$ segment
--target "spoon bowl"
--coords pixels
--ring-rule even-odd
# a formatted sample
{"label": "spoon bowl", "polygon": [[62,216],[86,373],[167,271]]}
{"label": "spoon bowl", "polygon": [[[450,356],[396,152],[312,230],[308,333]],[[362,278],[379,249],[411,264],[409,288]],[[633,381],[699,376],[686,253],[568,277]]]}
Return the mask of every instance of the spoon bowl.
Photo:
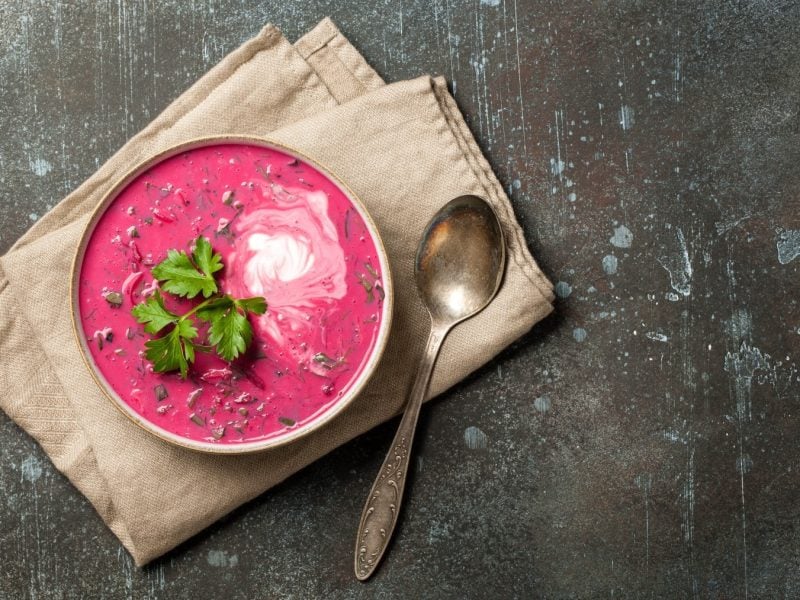
{"label": "spoon bowl", "polygon": [[502,230],[490,206],[478,196],[466,195],[452,200],[435,215],[424,231],[415,262],[415,275],[419,293],[434,321],[449,322],[453,325],[471,316],[486,306],[494,296],[502,279],[505,254]]}
{"label": "spoon bowl", "polygon": [[356,542],[355,557],[355,575],[362,582],[372,575],[384,554],[396,525],[402,500],[413,439],[421,405],[426,393],[435,361],[444,338],[453,326],[485,308],[496,294],[502,280],[505,262],[505,245],[501,227],[495,213],[486,201],[476,196],[466,195],[455,198],[439,210],[426,227],[419,244],[415,262],[415,276],[419,293],[431,316],[431,332],[400,425],[363,509]]}

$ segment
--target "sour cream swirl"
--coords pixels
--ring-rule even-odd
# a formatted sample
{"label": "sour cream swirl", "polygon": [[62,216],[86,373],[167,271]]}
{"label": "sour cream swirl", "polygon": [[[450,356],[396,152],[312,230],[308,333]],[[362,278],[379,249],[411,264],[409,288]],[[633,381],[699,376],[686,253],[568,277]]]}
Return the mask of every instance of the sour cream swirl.
{"label": "sour cream swirl", "polygon": [[262,331],[278,342],[284,342],[289,334],[302,331],[307,326],[308,316],[313,309],[344,297],[347,291],[345,258],[335,226],[328,213],[328,198],[324,192],[299,189],[286,189],[274,185],[264,191],[267,198],[265,205],[241,217],[233,224],[236,248],[231,256],[226,284],[230,292],[242,296],[264,296],[267,300],[270,310],[255,323]]}

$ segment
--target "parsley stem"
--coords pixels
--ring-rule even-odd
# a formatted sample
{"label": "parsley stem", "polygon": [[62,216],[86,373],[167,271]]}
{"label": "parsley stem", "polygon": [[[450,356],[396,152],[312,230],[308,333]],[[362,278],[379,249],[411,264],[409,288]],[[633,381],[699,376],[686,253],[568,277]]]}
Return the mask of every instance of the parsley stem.
{"label": "parsley stem", "polygon": [[226,294],[221,296],[213,296],[205,300],[187,312],[183,314],[180,318],[182,320],[192,316],[197,312],[205,307],[212,302],[217,301],[221,299],[229,299],[233,302],[232,296]]}

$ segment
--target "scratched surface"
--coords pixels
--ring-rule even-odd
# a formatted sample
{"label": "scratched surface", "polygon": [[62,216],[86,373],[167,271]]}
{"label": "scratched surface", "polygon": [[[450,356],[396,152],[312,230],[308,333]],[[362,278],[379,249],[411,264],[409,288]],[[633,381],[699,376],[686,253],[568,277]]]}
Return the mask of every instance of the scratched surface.
{"label": "scratched surface", "polygon": [[393,433],[394,424],[379,428],[335,452],[142,571],[137,569],[84,499],[56,472],[36,445],[3,415],[0,420],[0,598],[253,598],[257,597],[626,598],[800,598],[800,203],[800,7],[794,1],[604,2],[411,0],[390,2],[39,2],[0,0],[0,248],[1,252],[209,67],[271,20],[293,40],[328,14],[388,81],[436,72],[448,76],[460,106],[512,199],[533,251],[558,287],[557,313],[493,362],[423,413],[421,451],[397,541],[372,584],[356,584],[351,574],[353,537],[365,494]]}

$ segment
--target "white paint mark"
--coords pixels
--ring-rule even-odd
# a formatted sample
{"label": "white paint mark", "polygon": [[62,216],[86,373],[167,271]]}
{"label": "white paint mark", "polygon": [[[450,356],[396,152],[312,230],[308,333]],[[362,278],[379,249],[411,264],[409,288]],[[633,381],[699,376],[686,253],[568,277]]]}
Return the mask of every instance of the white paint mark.
{"label": "white paint mark", "polygon": [[752,317],[750,313],[747,309],[742,308],[734,311],[732,317],[726,324],[726,332],[732,341],[737,345],[744,341],[750,340],[752,332]]}
{"label": "white paint mark", "polygon": [[30,213],[29,216],[29,220],[33,222],[37,221],[39,219],[39,215],[36,213]]}
{"label": "white paint mark", "polygon": [[514,179],[512,183],[512,186],[514,190],[519,190],[521,187],[521,181],[518,179]]}
{"label": "white paint mark", "polygon": [[467,447],[472,450],[481,449],[485,449],[487,446],[487,436],[482,430],[474,426],[467,427],[464,432],[464,440]]}
{"label": "white paint mark", "polygon": [[34,484],[43,474],[43,470],[40,461],[34,456],[28,456],[22,461],[21,468],[22,481],[26,481]]}
{"label": "white paint mark", "polygon": [[746,213],[742,216],[738,217],[728,215],[719,221],[715,222],[715,227],[718,234],[723,235],[752,217],[751,213]]}
{"label": "white paint mark", "polygon": [[649,568],[649,494],[652,488],[652,475],[648,473],[638,475],[634,479],[635,485],[642,490],[645,510],[645,547],[646,551],[645,558],[645,566]]}
{"label": "white paint mark", "polygon": [[433,545],[437,542],[451,537],[452,526],[448,523],[441,523],[437,521],[434,521],[429,531],[428,540],[429,545]]}
{"label": "white paint mark", "polygon": [[778,260],[781,264],[787,264],[800,255],[800,230],[787,230],[779,233],[777,244]]}
{"label": "white paint mark", "polygon": [[736,464],[736,471],[741,475],[747,474],[751,470],[753,466],[753,461],[749,454],[744,453],[737,457]]}
{"label": "white paint mark", "polygon": [[621,248],[627,248],[631,247],[633,239],[633,233],[624,225],[620,225],[619,227],[615,227],[614,234],[609,241],[613,246]]}
{"label": "white paint mark", "polygon": [[693,544],[695,495],[694,488],[694,450],[692,450],[689,456],[687,472],[687,476],[684,483],[682,496],[685,502],[683,518],[683,525],[684,541],[688,544],[691,550]]}
{"label": "white paint mark", "polygon": [[514,30],[516,56],[518,88],[518,97],[520,112],[520,120],[522,132],[523,156],[528,156],[527,145],[525,114],[524,110],[525,104],[523,96],[523,88],[521,79],[522,75],[522,70],[520,57],[519,40],[519,24],[517,0],[514,0],[514,21],[515,25]]}
{"label": "white paint mark", "polygon": [[563,299],[569,297],[572,292],[572,288],[569,283],[562,281],[558,281],[555,285],[554,289],[556,296]]}
{"label": "white paint mark", "polygon": [[32,172],[38,176],[42,177],[48,174],[53,169],[53,165],[49,162],[41,157],[36,157],[38,158],[29,161],[29,165]]}
{"label": "white paint mark", "polygon": [[691,281],[693,273],[687,246],[682,230],[677,228],[676,233],[676,237],[678,244],[678,252],[675,254],[664,256],[658,259],[659,264],[667,271],[670,277],[670,284],[673,289],[684,296],[689,296],[691,292]]}
{"label": "white paint mark", "polygon": [[560,176],[563,172],[566,165],[565,165],[564,161],[556,157],[552,157],[554,158],[550,158],[550,168],[552,176]]}
{"label": "white paint mark", "polygon": [[606,255],[602,260],[602,267],[605,273],[610,275],[616,273],[618,268],[618,260],[616,256],[612,255]]}
{"label": "white paint mark", "polygon": [[581,328],[575,328],[573,331],[573,337],[577,342],[581,342],[585,341],[588,335],[585,329]]}
{"label": "white paint mark", "polygon": [[226,551],[210,550],[207,555],[207,561],[210,566],[223,568],[226,567],[234,567],[238,566],[239,560],[238,555],[234,554],[229,556]]}
{"label": "white paint mark", "polygon": [[627,131],[633,127],[634,121],[635,112],[633,108],[628,105],[621,105],[619,112],[619,123],[623,131]]}
{"label": "white paint mark", "polygon": [[664,334],[657,332],[646,332],[645,337],[654,341],[665,343],[670,339]]}
{"label": "white paint mark", "polygon": [[577,198],[577,196],[575,192],[571,192],[568,196],[568,200],[571,202],[575,202]]}
{"label": "white paint mark", "polygon": [[546,395],[538,397],[534,400],[534,408],[541,413],[545,413],[549,411],[551,407],[551,399]]}
{"label": "white paint mark", "polygon": [[767,369],[769,359],[769,355],[764,354],[756,347],[749,345],[745,340],[736,353],[728,352],[725,358],[724,368],[731,376],[736,403],[737,416],[742,420],[750,420],[752,413],[752,381],[756,371]]}
{"label": "white paint mark", "polygon": [[496,7],[500,5],[501,1],[502,0],[480,0],[480,4],[486,6],[492,7]]}

